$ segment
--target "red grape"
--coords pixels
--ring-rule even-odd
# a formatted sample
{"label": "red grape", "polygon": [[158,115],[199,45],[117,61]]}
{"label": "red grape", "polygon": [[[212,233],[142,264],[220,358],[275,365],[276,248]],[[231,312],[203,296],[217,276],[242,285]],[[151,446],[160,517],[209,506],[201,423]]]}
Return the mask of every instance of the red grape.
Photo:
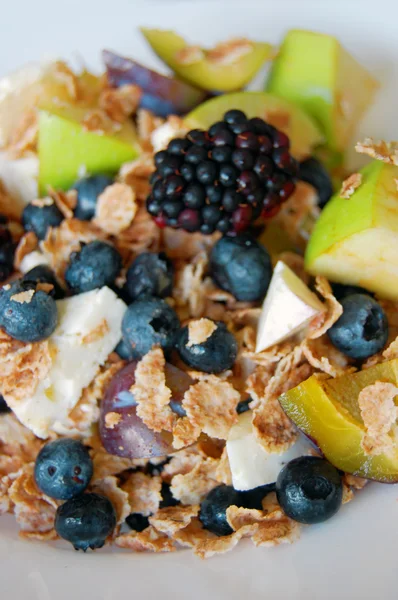
{"label": "red grape", "polygon": [[[155,432],[147,427],[136,413],[136,404],[133,394],[129,391],[135,382],[135,370],[138,362],[132,361],[114,376],[106,392],[101,406],[100,427],[100,436],[105,449],[111,454],[131,458],[148,458],[166,455],[172,451],[171,436],[168,432]],[[183,416],[183,410],[181,403],[184,394],[192,382],[188,375],[171,365],[167,364],[166,369],[166,382],[172,393],[172,400],[170,404],[175,413]],[[106,425],[106,417],[107,413],[115,413],[121,416],[120,421],[110,427]]]}

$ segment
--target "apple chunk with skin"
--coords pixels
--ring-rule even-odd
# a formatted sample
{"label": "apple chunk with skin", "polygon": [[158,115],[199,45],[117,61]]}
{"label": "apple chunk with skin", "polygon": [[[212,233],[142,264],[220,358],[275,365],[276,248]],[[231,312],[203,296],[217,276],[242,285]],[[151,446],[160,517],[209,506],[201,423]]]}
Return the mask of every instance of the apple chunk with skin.
{"label": "apple chunk with skin", "polygon": [[275,267],[268,291],[263,305],[258,327],[256,345],[256,352],[260,352],[298,333],[308,325],[312,319],[324,309],[323,304],[317,297],[291,269],[280,260]]}
{"label": "apple chunk with skin", "polygon": [[305,259],[306,268],[312,275],[320,274],[338,283],[357,285],[377,293],[382,297],[398,301],[398,191],[397,187],[398,167],[374,160],[361,171],[362,183],[348,199],[336,195],[329,201],[316,224],[307,247]]}
{"label": "apple chunk with skin", "polygon": [[293,30],[288,32],[273,65],[266,90],[293,102],[305,110],[318,121],[326,135],[328,146],[335,151],[344,151],[358,123],[366,110],[372,103],[378,84],[365,68],[356,61],[341,45],[337,39],[332,36],[304,30]]}
{"label": "apple chunk with skin", "polygon": [[348,473],[386,483],[398,482],[398,441],[387,451],[379,454],[366,454],[362,447],[365,429],[358,401],[359,394],[366,387],[380,381],[397,385],[398,381],[398,358],[374,366],[356,373],[344,375],[338,378],[325,380],[314,375],[304,382],[282,395],[279,400],[283,409],[296,426],[315,442],[328,460],[336,467]]}
{"label": "apple chunk with skin", "polygon": [[232,40],[217,46],[211,50],[206,50],[196,46],[189,46],[183,38],[172,31],[144,28],[140,29],[156,54],[182,79],[200,88],[211,91],[226,92],[237,90],[248,84],[265,62],[273,57],[273,49],[270,44],[253,42],[246,40]]}
{"label": "apple chunk with skin", "polygon": [[95,132],[87,131],[83,128],[82,121],[87,113],[87,109],[82,107],[65,105],[44,107],[40,110],[39,121],[38,151],[40,164],[39,171],[39,189],[42,194],[46,194],[48,184],[55,188],[67,189],[76,181],[83,170],[91,174],[102,173],[116,173],[123,163],[135,158],[140,154],[140,150],[134,126],[130,121],[126,121],[119,130],[112,134],[101,135]]}

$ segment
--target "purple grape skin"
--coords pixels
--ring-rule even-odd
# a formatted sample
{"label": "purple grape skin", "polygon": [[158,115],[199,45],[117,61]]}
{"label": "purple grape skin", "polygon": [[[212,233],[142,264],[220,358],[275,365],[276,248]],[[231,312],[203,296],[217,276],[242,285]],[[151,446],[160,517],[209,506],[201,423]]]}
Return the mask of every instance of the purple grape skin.
{"label": "purple grape skin", "polygon": [[140,105],[144,108],[151,110],[162,117],[166,117],[170,114],[184,114],[190,111],[208,98],[208,93],[178,79],[160,74],[126,57],[121,56],[108,50],[103,50],[102,55],[107,71],[107,77],[110,85],[117,87],[127,84],[135,84],[142,88],[143,92]]}
{"label": "purple grape skin", "polygon": [[[139,458],[149,458],[167,455],[173,450],[171,443],[171,436],[166,432],[157,433],[148,428],[136,413],[136,405],[134,397],[129,390],[135,384],[135,370],[137,365],[137,361],[132,361],[114,376],[107,389],[101,405],[100,424],[100,436],[105,449],[111,454],[132,459]],[[167,364],[166,369],[166,383],[172,391],[172,405],[177,413],[175,406],[182,408],[181,403],[184,394],[192,382],[191,378],[179,369]],[[106,427],[106,415],[111,412],[120,415],[120,421],[112,427]]]}

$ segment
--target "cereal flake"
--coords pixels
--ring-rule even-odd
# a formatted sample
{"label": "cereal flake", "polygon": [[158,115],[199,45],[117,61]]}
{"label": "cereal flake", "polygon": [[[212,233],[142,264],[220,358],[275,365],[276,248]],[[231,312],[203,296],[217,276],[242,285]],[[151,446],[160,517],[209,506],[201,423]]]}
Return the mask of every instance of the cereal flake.
{"label": "cereal flake", "polygon": [[394,399],[398,394],[398,389],[393,383],[377,381],[373,384],[368,386],[361,390],[358,398],[358,402],[365,428],[365,433],[361,445],[365,453],[369,455],[378,455],[382,454],[390,449],[394,446],[394,439],[389,435],[398,417],[398,407],[394,404]]}
{"label": "cereal flake", "polygon": [[360,186],[362,183],[362,175],[359,173],[354,173],[344,180],[340,192],[340,197],[342,198],[349,199]]}
{"label": "cereal flake", "polygon": [[200,318],[202,319],[191,321],[188,325],[188,337],[187,348],[197,344],[201,344],[205,342],[214,332],[217,328],[217,325],[212,320],[205,318]]}
{"label": "cereal flake", "polygon": [[123,183],[115,183],[107,187],[99,196],[96,205],[96,213],[94,223],[107,233],[111,235],[117,235],[121,232],[127,229],[132,222],[137,212],[138,208],[134,192],[131,187]]}
{"label": "cereal flake", "polygon": [[376,142],[371,138],[367,138],[362,142],[358,142],[355,147],[355,148],[358,153],[365,154],[373,158],[385,162],[386,164],[397,165],[398,167],[398,142],[393,141],[389,142],[382,140]]}
{"label": "cereal flake", "polygon": [[129,512],[142,514],[144,516],[148,516],[157,512],[162,499],[161,494],[161,486],[162,482],[160,477],[156,476],[152,477],[141,472],[135,472],[130,474],[126,482],[120,487],[127,493],[131,511]]}

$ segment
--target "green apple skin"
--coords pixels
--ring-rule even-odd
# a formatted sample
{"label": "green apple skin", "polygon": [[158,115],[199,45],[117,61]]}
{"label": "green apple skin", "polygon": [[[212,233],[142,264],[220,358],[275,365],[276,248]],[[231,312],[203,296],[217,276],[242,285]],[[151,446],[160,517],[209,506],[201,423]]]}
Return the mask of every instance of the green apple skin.
{"label": "green apple skin", "polygon": [[187,42],[180,36],[172,31],[145,28],[141,28],[142,33],[154,51],[175,73],[180,78],[202,89],[211,91],[226,92],[237,90],[242,88],[251,81],[257,72],[267,60],[273,59],[273,46],[267,43],[254,43],[252,50],[229,64],[216,63],[207,59],[205,49],[203,59],[190,64],[182,64],[176,59],[177,53],[189,46]]}
{"label": "green apple skin", "polygon": [[[206,101],[186,116],[185,121],[189,127],[207,129],[215,122],[223,118],[224,113],[231,109],[239,109],[245,112],[249,118],[260,117],[285,132],[290,138],[292,154],[300,160],[310,156],[314,148],[322,143],[324,138],[317,124],[302,109],[288,101],[266,92],[237,92],[219,96]],[[285,125],[281,125],[284,121]]]}
{"label": "green apple skin", "polygon": [[124,124],[120,131],[111,136],[85,131],[80,122],[85,109],[69,107],[59,111],[40,110],[39,119],[38,151],[39,157],[39,190],[42,195],[46,194],[49,185],[59,189],[69,189],[81,173],[82,169],[91,174],[102,173],[116,173],[124,162],[132,160],[138,156],[140,152],[135,132],[134,126],[129,123]]}
{"label": "green apple skin", "polygon": [[398,301],[398,191],[396,181],[398,177],[398,167],[374,160],[362,170],[362,182],[350,198],[341,198],[338,193],[328,202],[315,226],[306,250],[305,261],[306,268],[312,275],[321,274],[332,280],[340,283],[358,285],[377,293],[382,297]]}
{"label": "green apple skin", "polygon": [[352,136],[357,124],[372,101],[378,85],[374,78],[341,46],[337,39],[331,36],[309,31],[293,30],[287,33],[271,71],[266,87],[268,91],[298,104],[319,123],[326,137],[328,147],[337,152],[343,152]]}

